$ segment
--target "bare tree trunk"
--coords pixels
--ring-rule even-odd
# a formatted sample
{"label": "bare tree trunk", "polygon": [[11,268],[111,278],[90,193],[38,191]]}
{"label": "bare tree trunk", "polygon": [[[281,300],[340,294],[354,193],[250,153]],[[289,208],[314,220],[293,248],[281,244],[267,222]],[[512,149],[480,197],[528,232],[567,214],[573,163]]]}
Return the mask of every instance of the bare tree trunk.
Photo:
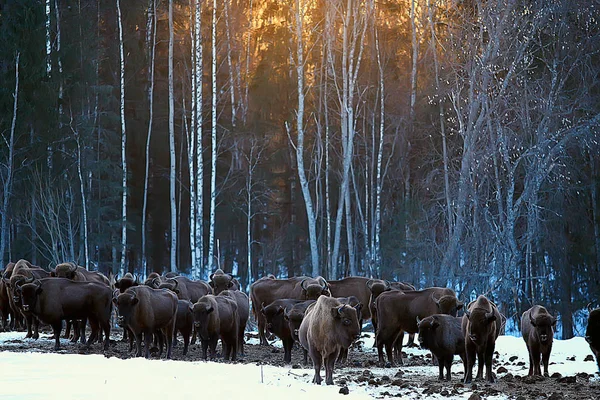
{"label": "bare tree trunk", "polygon": [[375,216],[374,247],[372,251],[372,255],[374,262],[374,270],[381,271],[381,197],[383,185],[382,168],[383,151],[385,120],[385,96],[384,73],[383,66],[381,60],[381,53],[379,45],[379,38],[377,29],[375,29],[375,40],[377,56],[377,62],[379,74],[380,113],[379,140],[379,144],[377,152],[376,181]]}
{"label": "bare tree trunk", "polygon": [[196,33],[194,45],[195,51],[195,72],[194,76],[195,84],[195,102],[194,107],[195,111],[196,163],[196,184],[195,213],[196,219],[194,224],[195,230],[195,253],[196,265],[194,265],[196,277],[199,278],[204,274],[203,220],[203,192],[204,180],[202,128],[203,128],[203,117],[202,113],[203,107],[203,53],[201,29],[201,0],[195,0],[195,33]]}
{"label": "bare tree trunk", "polygon": [[[304,75],[304,42],[302,37],[303,33],[303,24],[304,16],[300,2],[300,0],[296,0],[295,4],[296,6],[295,14],[296,24],[295,28],[296,48],[296,67],[297,79],[298,101],[298,109],[296,114],[297,134],[297,143],[295,146],[298,175],[306,209],[309,232],[309,238],[311,253],[312,276],[316,277],[320,274],[319,251],[318,251],[316,227],[316,217],[304,163],[304,118],[305,98]],[[289,136],[291,141],[290,127],[286,124]]]}
{"label": "bare tree trunk", "polygon": [[169,139],[170,161],[170,202],[171,224],[170,269],[173,273],[177,271],[176,255],[177,243],[177,215],[176,192],[176,151],[175,146],[174,115],[175,111],[174,98],[173,55],[174,47],[173,16],[173,7],[172,0],[169,0],[168,6],[169,20],[169,34],[168,57],[168,81],[169,103]]}
{"label": "bare tree trunk", "polygon": [[217,75],[216,33],[217,17],[216,19],[217,10],[217,1],[213,0],[212,27],[212,38],[211,42],[212,48],[212,99],[211,116],[212,122],[211,143],[212,147],[211,152],[211,188],[210,207],[209,238],[208,261],[208,267],[209,271],[213,271],[214,259],[215,230],[216,194],[217,140]]}
{"label": "bare tree trunk", "polygon": [[593,220],[594,236],[594,240],[596,256],[596,265],[600,267],[600,212],[598,208],[598,189],[597,187],[599,175],[598,170],[598,165],[596,160],[592,152],[588,150],[588,156],[590,164],[592,170],[591,179],[591,189],[592,212]]}
{"label": "bare tree trunk", "polygon": [[236,115],[235,92],[235,88],[236,88],[234,76],[235,75],[232,61],[231,52],[231,36],[230,31],[229,10],[230,0],[224,0],[225,21],[226,27],[227,49],[227,60],[229,72],[230,91],[231,111],[231,119],[232,127],[236,127]]}
{"label": "bare tree trunk", "polygon": [[51,0],[45,0],[45,13],[46,21],[45,19],[46,39],[46,74],[49,75],[51,74],[52,65],[51,58],[52,45],[51,38]]}
{"label": "bare tree trunk", "polygon": [[80,183],[80,193],[82,202],[83,224],[83,230],[84,264],[85,270],[89,270],[90,263],[89,254],[89,243],[87,209],[87,198],[85,189],[84,178],[82,170],[82,159],[81,140],[81,136],[77,130],[73,128],[71,123],[71,128],[75,136],[77,145],[77,167],[78,175]]}
{"label": "bare tree trunk", "polygon": [[145,163],[144,186],[143,198],[142,219],[141,233],[142,269],[142,273],[149,274],[148,268],[146,248],[146,233],[148,196],[149,182],[150,150],[150,146],[152,134],[154,112],[153,108],[154,104],[154,87],[156,36],[157,15],[156,0],[153,0],[152,7],[149,11],[148,19],[152,18],[152,22],[148,24],[152,32],[152,42],[150,48],[150,79],[148,92],[149,108],[149,119],[145,150]]}
{"label": "bare tree trunk", "polygon": [[0,233],[1,237],[0,242],[0,256],[1,266],[7,265],[4,257],[5,251],[9,242],[8,237],[9,233],[7,230],[9,216],[8,215],[9,204],[12,188],[13,167],[14,159],[15,132],[16,126],[18,103],[19,81],[19,69],[20,53],[17,51],[15,62],[15,88],[13,96],[14,100],[12,122],[11,124],[10,137],[8,141],[8,148],[9,152],[7,164],[7,174],[4,182],[3,193],[2,216]]}
{"label": "bare tree trunk", "polygon": [[120,107],[121,129],[121,145],[122,181],[122,223],[121,250],[120,273],[121,277],[125,274],[126,270],[127,234],[127,171],[126,148],[126,135],[125,112],[125,65],[123,39],[123,31],[121,9],[121,0],[117,0],[117,9],[119,36],[120,64]]}

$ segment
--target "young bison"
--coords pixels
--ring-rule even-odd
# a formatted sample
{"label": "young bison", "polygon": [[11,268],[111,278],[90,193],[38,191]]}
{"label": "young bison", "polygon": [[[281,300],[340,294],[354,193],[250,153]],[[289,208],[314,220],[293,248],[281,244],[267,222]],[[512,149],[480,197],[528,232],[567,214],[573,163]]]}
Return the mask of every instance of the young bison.
{"label": "young bison", "polygon": [[556,319],[551,315],[547,311],[543,306],[535,305],[523,313],[521,319],[522,336],[526,343],[529,354],[530,367],[528,375],[541,375],[540,360],[540,354],[544,365],[544,376],[549,377],[548,368],[549,362],[553,341],[553,328],[556,323]]}
{"label": "young bison", "polygon": [[236,357],[238,341],[239,322],[237,302],[228,296],[223,296],[205,295],[194,304],[192,309],[194,324],[202,344],[203,358],[207,360],[207,351],[210,347],[210,356],[212,360],[216,355],[216,346],[219,338],[221,338],[223,350],[223,356],[225,360],[235,361]]}
{"label": "young bison", "polygon": [[418,322],[419,341],[422,348],[429,349],[438,360],[439,368],[439,380],[444,380],[444,368],[446,368],[446,380],[451,381],[451,367],[454,355],[459,355],[465,367],[465,376],[466,372],[465,340],[461,328],[462,317],[455,317],[443,314],[437,314],[424,318]]}
{"label": "young bison", "polygon": [[320,375],[321,365],[325,363],[326,379],[326,384],[333,385],[333,370],[336,359],[343,348],[347,348],[359,337],[361,329],[356,309],[333,298],[321,295],[316,302],[308,308],[299,330],[299,339],[301,344],[308,352],[314,364],[315,372],[313,383],[319,384],[323,381]]}

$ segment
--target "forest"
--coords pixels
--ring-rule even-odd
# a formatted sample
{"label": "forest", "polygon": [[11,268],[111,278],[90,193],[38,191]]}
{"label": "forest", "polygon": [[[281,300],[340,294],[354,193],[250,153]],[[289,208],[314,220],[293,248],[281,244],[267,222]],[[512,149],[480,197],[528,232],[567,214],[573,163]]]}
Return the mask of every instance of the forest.
{"label": "forest", "polygon": [[59,0],[0,0],[0,256],[2,265],[23,258],[46,268],[68,260],[107,274],[177,271],[202,280],[218,267],[237,276],[244,287],[262,276],[323,275],[327,280],[356,275],[410,282],[418,287],[448,286],[466,301],[482,293],[494,300],[514,324],[531,304],[543,304],[558,317],[562,339],[580,333],[586,304],[597,301],[600,290],[600,161],[598,141],[600,118],[600,10],[593,0]]}

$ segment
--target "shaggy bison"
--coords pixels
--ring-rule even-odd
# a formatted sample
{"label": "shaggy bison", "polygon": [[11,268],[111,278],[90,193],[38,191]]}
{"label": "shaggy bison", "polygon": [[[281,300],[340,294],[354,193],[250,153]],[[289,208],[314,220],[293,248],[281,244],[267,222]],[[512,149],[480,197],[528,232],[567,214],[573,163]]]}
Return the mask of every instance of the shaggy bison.
{"label": "shaggy bison", "polygon": [[461,328],[462,318],[443,314],[435,314],[418,321],[418,326],[419,342],[422,348],[429,349],[438,360],[439,372],[439,380],[444,380],[444,367],[446,370],[446,380],[451,381],[451,367],[454,355],[459,355],[465,367],[466,366],[465,351],[465,340]]}
{"label": "shaggy bison", "polygon": [[466,374],[464,379],[464,383],[470,383],[472,380],[472,371],[476,358],[479,360],[478,371],[476,379],[482,379],[484,363],[486,368],[486,380],[491,383],[495,381],[492,369],[492,360],[495,347],[495,342],[500,332],[501,327],[502,317],[494,303],[490,302],[485,296],[480,295],[477,300],[469,304],[462,321],[462,330],[465,337],[466,365]]}
{"label": "shaggy bison", "polygon": [[586,328],[585,339],[588,343],[596,359],[599,371],[600,371],[600,308],[592,309],[590,304],[588,307],[589,314]]}
{"label": "shaggy bison", "polygon": [[356,309],[340,302],[335,298],[320,296],[316,302],[308,308],[299,330],[299,339],[301,344],[308,352],[313,362],[315,371],[313,383],[320,384],[322,380],[320,373],[323,362],[325,363],[326,379],[326,384],[333,385],[333,371],[336,359],[343,348],[348,348],[359,336],[361,332]]}
{"label": "shaggy bison", "polygon": [[221,338],[223,349],[223,356],[225,360],[230,359],[235,362],[237,355],[237,347],[239,331],[238,323],[239,323],[238,311],[236,301],[228,296],[216,296],[208,294],[202,297],[193,305],[192,310],[195,328],[201,340],[202,346],[203,358],[207,360],[207,350],[210,349],[210,355],[211,359],[215,358],[218,339]]}
{"label": "shaggy bison", "polygon": [[541,375],[540,360],[540,354],[544,367],[544,376],[549,377],[548,368],[549,362],[553,341],[553,329],[556,324],[556,320],[543,306],[535,305],[523,313],[521,319],[522,336],[525,341],[529,354],[530,367],[528,375]]}
{"label": "shaggy bison", "polygon": [[238,290],[225,290],[221,292],[220,291],[219,296],[227,296],[235,300],[237,305],[238,317],[238,350],[240,354],[244,355],[244,334],[249,316],[249,300],[248,296],[244,293]]}
{"label": "shaggy bison", "polygon": [[265,334],[265,328],[266,322],[264,316],[260,311],[262,304],[267,305],[279,299],[315,300],[321,295],[330,296],[327,284],[324,278],[320,277],[317,278],[295,277],[287,279],[276,279],[272,275],[259,279],[250,286],[250,297],[253,306],[252,311],[257,321],[260,341],[261,345],[268,345]]}
{"label": "shaggy bison", "polygon": [[225,273],[220,269],[217,269],[214,273],[210,275],[209,280],[209,284],[212,289],[212,294],[216,295],[220,294],[223,290],[240,290],[240,284],[237,279],[232,276],[231,274]]}
{"label": "shaggy bison", "polygon": [[32,279],[21,286],[22,302],[24,310],[33,314],[40,320],[52,326],[55,339],[55,351],[60,348],[59,338],[63,320],[72,319],[88,319],[92,328],[91,334],[87,342],[88,348],[97,338],[100,327],[104,333],[104,350],[108,349],[109,343],[112,290],[107,286],[96,282],[79,282],[61,278],[47,278],[36,280]]}
{"label": "shaggy bison", "polygon": [[141,344],[142,334],[144,334],[145,344],[145,357],[150,358],[150,350],[153,334],[159,334],[159,337],[166,336],[167,352],[166,357],[170,359],[172,350],[172,342],[175,327],[178,303],[177,297],[171,291],[154,289],[146,286],[136,286],[128,289],[123,293],[119,294],[113,301],[118,310],[118,317],[119,325],[129,329],[135,336],[136,342],[136,356],[142,356]]}
{"label": "shaggy bison", "polygon": [[418,291],[388,291],[381,294],[375,302],[379,324],[376,334],[376,343],[378,350],[380,364],[384,364],[383,348],[385,347],[389,363],[394,365],[393,348],[397,348],[399,361],[402,365],[401,353],[403,332],[418,333],[417,317],[422,319],[435,314],[446,314],[454,316],[463,305],[457,298],[453,290],[445,288],[433,287]]}

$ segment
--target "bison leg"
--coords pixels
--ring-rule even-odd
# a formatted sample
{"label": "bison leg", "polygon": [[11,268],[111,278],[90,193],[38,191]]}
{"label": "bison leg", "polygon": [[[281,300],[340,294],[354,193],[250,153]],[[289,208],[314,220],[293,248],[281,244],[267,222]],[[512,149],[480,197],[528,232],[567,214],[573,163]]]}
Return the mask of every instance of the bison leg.
{"label": "bison leg", "polygon": [[59,321],[59,322],[52,325],[55,341],[54,351],[58,351],[60,348],[60,333],[62,329],[62,321]]}
{"label": "bison leg", "polygon": [[481,351],[477,353],[478,367],[477,372],[476,379],[483,379],[483,371],[485,363],[485,355],[484,351]]}
{"label": "bison leg", "polygon": [[183,353],[184,357],[187,353],[190,340],[190,331],[186,329],[185,331],[181,331],[182,336],[183,336],[184,346]]}
{"label": "bison leg", "polygon": [[339,353],[337,360],[338,363],[345,363],[347,362],[348,354],[348,348],[342,348]]}
{"label": "bison leg", "polygon": [[[144,332],[145,350],[145,358],[148,359],[150,358],[150,349],[152,344],[152,340],[153,334],[152,336],[152,331],[146,331]],[[156,341],[156,336],[155,339]]]}
{"label": "bison leg", "polygon": [[542,374],[546,377],[549,377],[548,367],[549,365],[549,361],[551,350],[551,348],[548,348],[542,355],[542,360],[544,367],[544,374]]}
{"label": "bison leg", "polygon": [[71,320],[66,320],[66,324],[65,333],[63,337],[63,338],[67,339],[71,339],[70,335],[71,331],[71,327],[72,323]]}
{"label": "bison leg", "polygon": [[128,352],[130,353],[133,349],[133,346],[134,340],[136,336],[129,328],[123,328],[129,332],[129,348]]}
{"label": "bison leg", "polygon": [[166,340],[166,359],[170,359],[172,355],[173,341],[174,334],[176,333],[175,326],[176,320],[177,319],[173,318],[172,322],[167,325],[165,334]]}
{"label": "bison leg", "polygon": [[[402,352],[402,341],[403,343],[404,332],[401,330],[396,337],[395,341],[394,342],[394,351],[398,360],[398,364],[403,365]],[[393,366],[393,359],[389,361]],[[389,359],[389,355],[388,353],[388,357]]]}
{"label": "bison leg", "polygon": [[[238,349],[239,353],[243,356],[245,355],[244,346],[244,336],[245,326],[240,326],[239,330],[238,339]],[[292,345],[293,347],[293,342]]]}
{"label": "bison leg", "polygon": [[327,385],[333,385],[333,372],[336,358],[339,356],[338,352],[336,352],[329,354],[325,359],[326,384]]}
{"label": "bison leg", "polygon": [[194,325],[192,333],[191,343],[193,346],[196,342],[197,338],[197,332],[195,327]]}
{"label": "bison leg", "polygon": [[438,362],[439,373],[438,380],[440,380],[440,381],[444,380],[444,363],[441,362],[441,359],[439,363]]}
{"label": "bison leg", "polygon": [[409,347],[414,347],[418,346],[414,343],[415,334],[414,333],[410,333],[408,336],[408,341],[406,346]]}
{"label": "bison leg", "polygon": [[209,341],[204,339],[201,339],[202,351],[202,356],[204,360],[207,360],[207,351],[209,343]]}
{"label": "bison leg", "polygon": [[215,335],[215,337],[209,339],[209,344],[210,356],[211,360],[214,360],[216,357],[216,349],[218,340],[218,336]]}
{"label": "bison leg", "polygon": [[533,376],[534,374],[534,361],[531,348],[530,347],[528,343],[526,346],[528,351],[529,361],[529,369],[528,376]]}
{"label": "bison leg", "polygon": [[530,356],[533,360],[533,374],[536,375],[541,376],[540,357],[541,355],[538,349],[536,349],[530,353]]}
{"label": "bison leg", "polygon": [[292,350],[294,343],[292,339],[288,338],[287,338],[283,340],[284,354],[284,363],[287,364],[291,363],[291,358]]}
{"label": "bison leg", "polygon": [[109,349],[110,339],[110,333],[111,327],[110,320],[100,321],[101,328],[103,329],[104,333],[104,343],[103,350],[106,351]]}
{"label": "bison leg", "polygon": [[[126,342],[128,338],[128,329],[125,327],[123,327],[123,336],[121,340],[122,342]],[[131,352],[131,349],[130,350]]]}
{"label": "bison leg", "polygon": [[321,367],[322,363],[322,359],[321,354],[314,349],[310,347],[309,352],[310,356],[313,362],[315,373],[313,380],[313,383],[320,385],[322,381],[320,374]]}
{"label": "bison leg", "polygon": [[69,335],[70,341],[74,343],[78,341],[80,336],[79,321],[75,320],[67,320],[66,323],[71,325],[73,329],[73,336]]}
{"label": "bison leg", "polygon": [[32,338],[36,340],[39,339],[39,324],[40,322],[38,318],[37,317],[33,317],[33,333]]}
{"label": "bison leg", "polygon": [[136,352],[135,356],[139,358],[142,354],[141,341],[142,343],[142,333],[140,332],[135,334],[136,344]]}
{"label": "bison leg", "polygon": [[[494,383],[495,381],[494,375],[492,369],[493,356],[494,348],[493,346],[488,346],[485,353],[486,376],[486,380],[490,383]],[[539,363],[538,365],[538,370],[539,368]]]}
{"label": "bison leg", "polygon": [[307,366],[308,364],[308,351],[306,349],[302,348],[303,352],[304,359],[303,362],[304,360],[304,365]]}
{"label": "bison leg", "polygon": [[265,332],[266,320],[264,316],[261,312],[257,312],[257,319],[259,334],[260,344],[263,345],[269,345],[268,341],[267,341]]}
{"label": "bison leg", "polygon": [[444,358],[442,361],[440,358],[439,362],[440,364],[445,366],[446,370],[446,379],[447,381],[451,381],[451,368],[453,360],[453,357],[451,356],[447,358]]}
{"label": "bison leg", "polygon": [[476,360],[476,353],[475,348],[471,348],[474,346],[467,344],[466,349],[466,353],[465,374],[464,383],[471,383],[472,381],[472,370]]}
{"label": "bison leg", "polygon": [[31,338],[33,337],[32,328],[32,323],[33,317],[32,315],[28,315],[25,317],[26,321],[27,333],[25,338]]}
{"label": "bison leg", "polygon": [[[92,343],[94,343],[96,340],[98,336],[99,332],[99,324],[97,320],[90,317],[89,321],[91,329],[91,332],[89,337],[86,343],[86,347],[90,347]],[[84,338],[85,340],[85,335]]]}

